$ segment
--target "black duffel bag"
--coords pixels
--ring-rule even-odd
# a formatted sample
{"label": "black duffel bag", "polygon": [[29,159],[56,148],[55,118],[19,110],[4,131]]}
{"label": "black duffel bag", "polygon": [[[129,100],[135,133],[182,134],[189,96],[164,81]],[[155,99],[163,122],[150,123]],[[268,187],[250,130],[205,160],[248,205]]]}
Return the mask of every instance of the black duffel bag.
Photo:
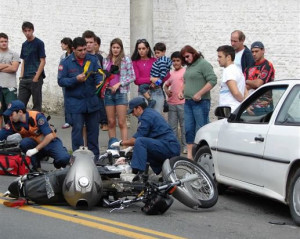
{"label": "black duffel bag", "polygon": [[44,173],[37,173],[39,172],[30,173],[24,176],[17,179],[12,183],[10,185],[8,189],[12,196],[17,198],[22,197],[30,201],[32,201],[38,204],[55,204],[66,203],[62,191],[62,186],[65,178],[68,172],[68,168],[63,170],[56,170],[52,172]]}

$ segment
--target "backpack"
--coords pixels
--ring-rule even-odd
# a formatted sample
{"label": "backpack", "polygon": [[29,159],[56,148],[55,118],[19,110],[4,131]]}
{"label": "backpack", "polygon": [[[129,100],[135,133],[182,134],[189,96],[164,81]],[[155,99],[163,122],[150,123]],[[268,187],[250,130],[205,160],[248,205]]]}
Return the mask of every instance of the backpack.
{"label": "backpack", "polygon": [[26,174],[30,172],[30,166],[29,168],[30,162],[30,158],[20,153],[14,152],[4,151],[0,151],[0,175],[8,175],[15,176],[22,175]]}

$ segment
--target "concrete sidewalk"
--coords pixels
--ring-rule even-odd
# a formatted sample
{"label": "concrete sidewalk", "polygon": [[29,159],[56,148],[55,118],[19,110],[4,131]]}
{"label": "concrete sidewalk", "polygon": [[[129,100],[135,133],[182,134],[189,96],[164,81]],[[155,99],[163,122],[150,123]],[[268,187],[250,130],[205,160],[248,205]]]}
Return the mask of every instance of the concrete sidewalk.
{"label": "concrete sidewalk", "polygon": [[[50,114],[51,118],[49,122],[54,125],[57,130],[57,134],[58,136],[62,141],[64,145],[68,150],[72,150],[71,138],[71,134],[72,128],[62,129],[61,126],[65,123],[64,120],[65,120],[63,115]],[[99,136],[100,152],[101,154],[105,152],[107,148],[108,144],[109,137],[108,136],[108,131],[103,131],[100,129]],[[128,130],[128,137],[130,138],[136,131],[137,123],[137,119],[134,117],[130,116],[129,120],[130,124]],[[120,134],[118,126],[117,128],[117,138],[121,139],[120,138]],[[44,115],[48,116],[48,113]],[[99,127],[100,128],[100,124]]]}

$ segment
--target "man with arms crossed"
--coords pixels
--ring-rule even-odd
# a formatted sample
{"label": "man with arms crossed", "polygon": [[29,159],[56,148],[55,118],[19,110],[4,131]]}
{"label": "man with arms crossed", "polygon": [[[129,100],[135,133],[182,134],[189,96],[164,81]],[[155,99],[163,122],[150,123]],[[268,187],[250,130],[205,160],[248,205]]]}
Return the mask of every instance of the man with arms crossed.
{"label": "man with arms crossed", "polygon": [[3,118],[2,114],[7,108],[8,104],[12,101],[17,99],[17,92],[16,73],[18,69],[20,63],[20,59],[17,53],[11,51],[8,47],[8,36],[4,33],[0,33],[0,88],[1,86],[0,95],[0,128],[2,128],[3,122]]}
{"label": "man with arms crossed", "polygon": [[262,85],[268,82],[274,81],[275,75],[275,70],[272,63],[270,61],[266,60],[264,56],[265,50],[264,46],[262,42],[257,41],[253,43],[252,42],[251,48],[252,54],[255,61],[255,62],[254,66],[250,67],[247,68],[244,73],[246,81],[246,86],[250,94],[256,89]]}

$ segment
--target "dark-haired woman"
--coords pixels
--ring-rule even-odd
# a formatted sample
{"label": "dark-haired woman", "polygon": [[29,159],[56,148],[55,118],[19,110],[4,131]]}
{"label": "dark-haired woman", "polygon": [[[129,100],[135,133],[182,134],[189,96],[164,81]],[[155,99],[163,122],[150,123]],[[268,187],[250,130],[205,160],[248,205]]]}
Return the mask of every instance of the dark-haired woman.
{"label": "dark-haired woman", "polygon": [[[134,52],[131,57],[136,78],[135,83],[135,84],[139,86],[143,84],[151,84],[150,77],[150,72],[152,67],[153,61],[154,63],[157,59],[153,57],[153,53],[147,40],[145,39],[139,39],[136,43]],[[151,98],[156,101],[156,103],[153,109],[161,113],[163,109],[164,99],[163,92],[161,87],[157,87],[153,88],[150,88],[150,90]]]}
{"label": "dark-haired woman", "polygon": [[[72,53],[73,42],[71,38],[67,37],[66,37],[61,40],[61,48],[64,52],[65,51],[60,58],[60,61],[67,57],[68,56]],[[65,110],[65,122],[62,126],[63,129],[69,128],[70,126],[70,118],[71,118],[69,114]],[[64,99],[65,101],[65,87],[62,87]]]}
{"label": "dark-haired woman", "polygon": [[205,60],[203,56],[196,50],[192,46],[187,45],[181,49],[181,56],[184,62],[187,66],[186,71],[184,75],[185,86],[184,87],[184,91],[179,93],[179,98],[185,98],[184,113],[185,125],[187,148],[187,157],[192,159],[192,148],[194,141],[195,136],[198,129],[208,123],[210,107],[210,90],[215,86],[217,82],[217,78],[214,72],[211,64]]}

